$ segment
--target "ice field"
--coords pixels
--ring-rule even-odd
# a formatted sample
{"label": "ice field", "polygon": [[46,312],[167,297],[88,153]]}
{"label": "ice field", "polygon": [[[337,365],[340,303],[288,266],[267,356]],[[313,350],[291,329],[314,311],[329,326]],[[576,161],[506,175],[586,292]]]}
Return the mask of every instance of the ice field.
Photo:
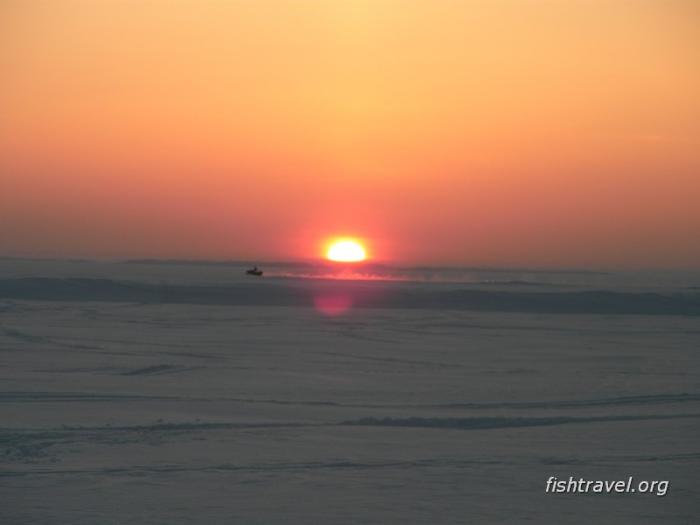
{"label": "ice field", "polygon": [[[700,521],[700,304],[695,276],[588,274],[488,274],[468,270],[452,281],[444,270],[415,281],[407,270],[396,280],[323,280],[295,278],[293,267],[254,282],[245,278],[238,267],[139,263],[31,262],[4,260],[0,271],[0,523],[94,524],[473,523],[692,524]],[[545,494],[548,477],[606,480],[669,480],[668,494]]]}

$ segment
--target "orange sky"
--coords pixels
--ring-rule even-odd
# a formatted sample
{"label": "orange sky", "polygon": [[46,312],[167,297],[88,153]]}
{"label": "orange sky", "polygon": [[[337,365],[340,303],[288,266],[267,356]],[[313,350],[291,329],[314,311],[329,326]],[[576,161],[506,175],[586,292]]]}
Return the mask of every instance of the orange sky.
{"label": "orange sky", "polygon": [[235,0],[228,1],[180,0],[3,0],[0,4],[0,255],[288,259],[316,257],[328,236],[347,235],[368,239],[370,253],[379,259],[403,263],[590,267],[700,266],[700,3],[693,0]]}

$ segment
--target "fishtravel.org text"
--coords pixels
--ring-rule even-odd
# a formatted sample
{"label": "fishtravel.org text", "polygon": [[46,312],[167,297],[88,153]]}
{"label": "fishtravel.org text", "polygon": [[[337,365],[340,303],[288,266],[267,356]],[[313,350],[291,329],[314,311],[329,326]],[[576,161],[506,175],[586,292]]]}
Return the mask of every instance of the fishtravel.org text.
{"label": "fishtravel.org text", "polygon": [[634,493],[652,494],[661,497],[666,495],[669,485],[669,481],[663,481],[655,480],[651,481],[643,480],[636,482],[631,475],[625,480],[587,480],[583,478],[575,479],[572,475],[567,479],[560,479],[554,476],[550,476],[547,480],[545,486],[545,493],[625,493],[629,494]]}

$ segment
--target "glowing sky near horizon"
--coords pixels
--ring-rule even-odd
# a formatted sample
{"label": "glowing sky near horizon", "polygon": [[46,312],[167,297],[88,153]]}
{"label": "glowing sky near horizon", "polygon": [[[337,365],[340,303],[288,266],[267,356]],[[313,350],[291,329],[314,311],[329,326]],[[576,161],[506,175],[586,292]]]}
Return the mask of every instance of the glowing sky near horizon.
{"label": "glowing sky near horizon", "polygon": [[700,2],[689,0],[295,0],[220,1],[6,0],[0,4],[0,254],[37,256],[292,259],[317,257],[329,237],[365,238],[375,259],[408,263],[541,266],[700,266]]}

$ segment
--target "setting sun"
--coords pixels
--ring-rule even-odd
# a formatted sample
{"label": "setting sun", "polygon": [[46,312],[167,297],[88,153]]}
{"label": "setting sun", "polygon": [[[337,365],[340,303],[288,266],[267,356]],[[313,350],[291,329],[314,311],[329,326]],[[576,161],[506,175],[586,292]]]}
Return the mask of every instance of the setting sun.
{"label": "setting sun", "polygon": [[367,257],[366,251],[360,243],[354,240],[348,239],[344,239],[332,242],[326,252],[327,259],[337,262],[359,262],[364,261]]}

